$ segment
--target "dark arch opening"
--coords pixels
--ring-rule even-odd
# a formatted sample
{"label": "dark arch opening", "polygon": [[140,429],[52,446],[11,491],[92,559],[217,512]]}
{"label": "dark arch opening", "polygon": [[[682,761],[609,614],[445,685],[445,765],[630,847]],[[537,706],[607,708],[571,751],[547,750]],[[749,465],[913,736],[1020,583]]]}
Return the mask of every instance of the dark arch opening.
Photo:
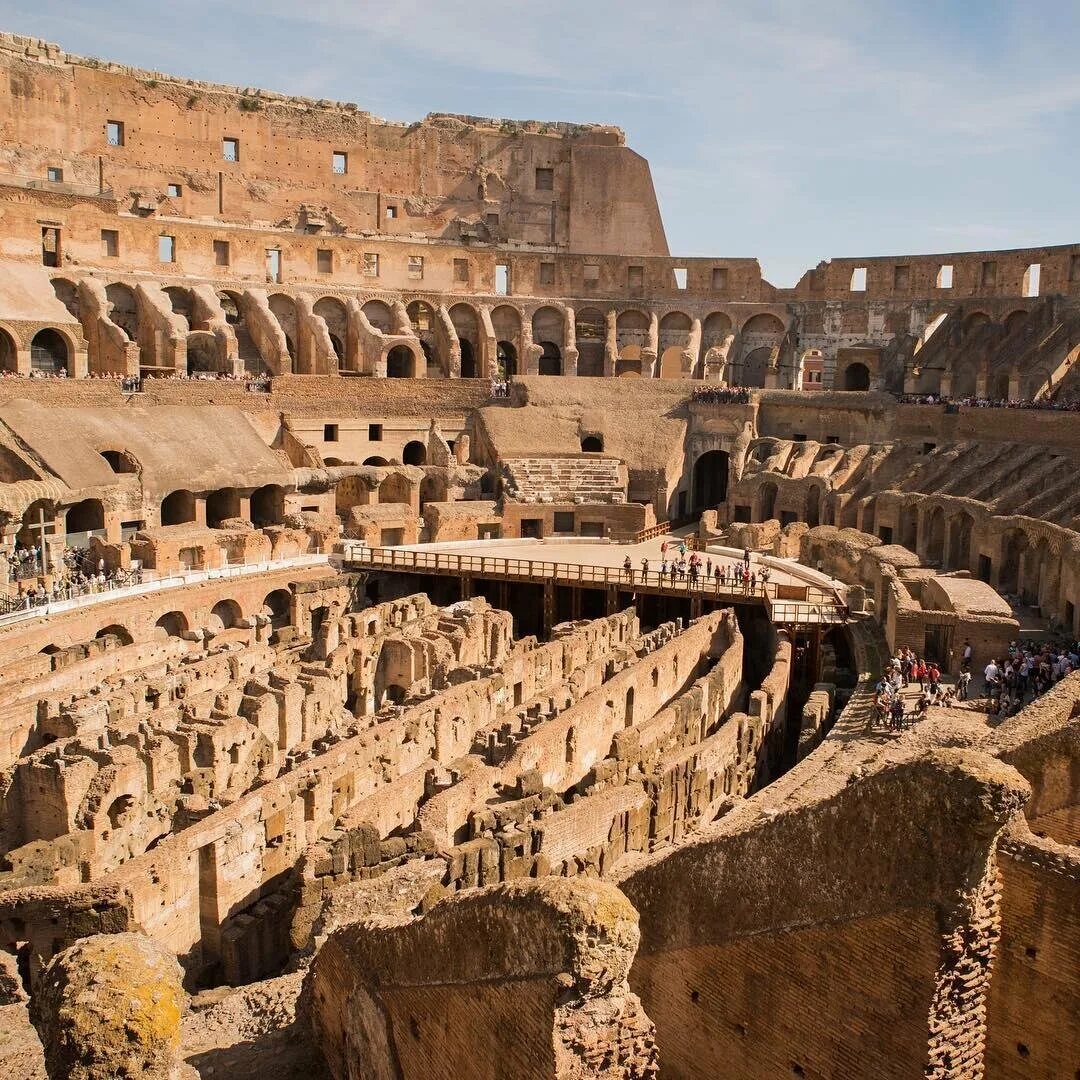
{"label": "dark arch opening", "polygon": [[211,528],[217,528],[224,520],[240,517],[240,496],[237,489],[230,488],[214,491],[207,497],[206,504],[207,525]]}
{"label": "dark arch opening", "polygon": [[418,466],[426,464],[426,448],[424,444],[416,439],[407,443],[404,448],[402,458],[403,463],[407,465],[414,465]]}
{"label": "dark arch opening", "polygon": [[68,370],[68,346],[63,336],[55,329],[47,328],[36,334],[31,343],[31,370],[44,374],[57,374]]}
{"label": "dark arch opening", "polygon": [[845,369],[844,378],[844,389],[848,391],[867,391],[870,387],[870,373],[868,368],[864,363],[856,362],[851,364]]}
{"label": "dark arch opening", "polygon": [[186,617],[181,611],[171,611],[161,616],[156,622],[156,628],[163,630],[168,637],[181,637],[188,631],[188,625]]}
{"label": "dark arch opening", "polygon": [[696,512],[720,505],[726,501],[727,493],[729,462],[728,452],[723,450],[711,450],[701,455],[695,463],[693,473],[693,507]]}
{"label": "dark arch opening", "polygon": [[66,517],[66,533],[71,534],[88,533],[104,529],[104,509],[100,500],[88,499],[74,505],[68,509]]}
{"label": "dark arch opening", "polygon": [[121,474],[126,474],[135,473],[137,469],[135,462],[125,452],[113,450],[104,450],[100,452],[101,457],[107,462],[114,473]]}
{"label": "dark arch opening", "polygon": [[541,342],[543,352],[539,361],[539,375],[562,375],[562,368],[561,353],[557,345],[549,341]]}
{"label": "dark arch opening", "polygon": [[251,498],[251,520],[256,526],[262,527],[282,523],[284,516],[284,489],[278,485],[267,485],[253,491]]}
{"label": "dark arch opening", "polygon": [[602,437],[597,435],[590,435],[581,439],[581,448],[582,452],[593,453],[603,452],[604,445]]}
{"label": "dark arch opening", "polygon": [[272,628],[276,630],[290,624],[291,618],[291,592],[287,589],[279,589],[273,591],[266,596],[263,603],[263,613],[269,616]]}
{"label": "dark arch opening", "polygon": [[511,343],[506,341],[499,341],[497,345],[497,363],[500,378],[505,380],[517,375],[517,354],[515,346]]}
{"label": "dark arch opening", "polygon": [[95,640],[102,640],[109,637],[116,639],[118,644],[126,646],[132,644],[134,639],[128,630],[124,627],[118,624],[113,624],[99,630],[95,636]]}
{"label": "dark arch opening", "polygon": [[391,349],[387,357],[387,378],[415,378],[415,358],[413,353],[407,346],[399,345]]}
{"label": "dark arch opening", "polygon": [[471,342],[466,339],[461,339],[459,343],[461,352],[461,378],[477,378],[475,355]]}
{"label": "dark arch opening", "polygon": [[17,351],[13,338],[4,330],[0,328],[0,370],[13,373],[17,371]]}
{"label": "dark arch opening", "polygon": [[161,504],[160,513],[160,521],[163,526],[182,524],[195,521],[195,498],[192,492],[187,490],[178,490],[167,495]]}
{"label": "dark arch opening", "polygon": [[365,466],[386,466],[389,464],[388,460],[380,456],[373,456],[365,459],[362,463]]}

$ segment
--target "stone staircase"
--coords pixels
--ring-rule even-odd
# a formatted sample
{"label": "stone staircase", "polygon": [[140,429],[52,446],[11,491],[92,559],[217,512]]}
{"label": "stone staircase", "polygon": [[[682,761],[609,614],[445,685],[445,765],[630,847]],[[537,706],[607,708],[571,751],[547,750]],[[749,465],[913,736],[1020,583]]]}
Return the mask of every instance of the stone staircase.
{"label": "stone staircase", "polygon": [[575,457],[553,457],[507,458],[502,463],[503,494],[514,502],[543,503],[617,504],[626,502],[626,483],[619,459],[587,456]]}

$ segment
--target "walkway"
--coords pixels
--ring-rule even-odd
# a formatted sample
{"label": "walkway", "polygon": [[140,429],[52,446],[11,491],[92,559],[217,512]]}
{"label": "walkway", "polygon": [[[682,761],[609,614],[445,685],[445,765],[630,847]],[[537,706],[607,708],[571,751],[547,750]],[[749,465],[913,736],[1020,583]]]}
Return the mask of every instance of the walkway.
{"label": "walkway", "polygon": [[[348,569],[379,569],[393,572],[488,578],[587,587],[601,587],[662,595],[680,595],[763,605],[775,623],[794,625],[832,624],[846,621],[846,612],[839,590],[826,578],[815,584],[784,560],[754,554],[752,566],[759,571],[764,564],[770,568],[771,580],[753,590],[735,584],[730,573],[740,559],[735,551],[701,553],[703,568],[706,558],[725,565],[728,580],[722,587],[715,578],[660,575],[661,545],[665,538],[673,548],[678,545],[678,537],[660,537],[635,545],[569,539],[565,541],[489,541],[372,548],[360,542],[346,541],[342,546],[342,562]],[[633,567],[628,571],[622,567],[628,555]],[[649,570],[642,571],[641,559],[648,559]]]}
{"label": "walkway", "polygon": [[148,578],[154,571],[143,571],[144,580],[140,584],[106,589],[66,600],[60,600],[11,612],[0,616],[0,629],[26,621],[157,592],[215,580],[243,577],[286,569],[310,567],[329,564],[329,555],[306,555],[259,563],[238,565],[200,571],[191,571],[158,578]]}

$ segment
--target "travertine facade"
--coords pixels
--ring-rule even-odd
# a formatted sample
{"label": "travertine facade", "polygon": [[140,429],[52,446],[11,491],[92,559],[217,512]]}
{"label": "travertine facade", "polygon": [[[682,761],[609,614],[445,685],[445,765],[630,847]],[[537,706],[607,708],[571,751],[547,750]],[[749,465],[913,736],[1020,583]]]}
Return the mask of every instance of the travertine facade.
{"label": "travertine facade", "polygon": [[[192,81],[74,57],[36,39],[0,38],[0,668],[0,1059],[10,1076],[227,1075],[237,1079],[469,1078],[1072,1077],[1080,1067],[1079,673],[999,724],[978,708],[936,711],[891,735],[871,725],[873,684],[889,654],[908,646],[955,676],[968,641],[977,671],[1037,619],[1080,636],[1080,442],[1070,410],[976,406],[971,397],[1067,406],[1080,342],[1080,247],[824,261],[790,290],[770,285],[755,260],[671,257],[647,166],[615,128],[435,115],[406,127],[345,105]],[[718,583],[746,548],[773,579]],[[682,542],[710,567],[661,577]]]}

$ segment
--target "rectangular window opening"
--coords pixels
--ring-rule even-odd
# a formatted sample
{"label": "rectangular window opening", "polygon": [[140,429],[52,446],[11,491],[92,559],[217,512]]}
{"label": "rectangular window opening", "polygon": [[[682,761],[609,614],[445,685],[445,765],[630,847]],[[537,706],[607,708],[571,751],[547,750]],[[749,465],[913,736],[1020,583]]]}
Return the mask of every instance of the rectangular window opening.
{"label": "rectangular window opening", "polygon": [[332,172],[336,175],[346,175],[348,170],[348,156],[346,152],[337,151],[332,153]]}
{"label": "rectangular window opening", "polygon": [[936,282],[936,287],[940,289],[951,289],[953,286],[953,266],[950,264],[944,264],[939,267]]}
{"label": "rectangular window opening", "polygon": [[1025,297],[1038,297],[1040,293],[1041,277],[1041,264],[1037,263],[1032,263],[1027,269],[1024,274],[1022,295]]}
{"label": "rectangular window opening", "polygon": [[555,283],[555,263],[551,262],[541,262],[539,265],[539,285],[553,286]]}
{"label": "rectangular window opening", "polygon": [[453,280],[457,283],[468,283],[470,279],[469,268],[469,260],[456,258],[453,261]]}
{"label": "rectangular window opening", "polygon": [[990,287],[996,285],[997,269],[996,261],[989,260],[982,263],[981,272],[981,285],[985,287]]}
{"label": "rectangular window opening", "polygon": [[600,269],[599,264],[584,264],[583,269],[583,278],[585,286],[594,286],[598,284],[600,276]]}
{"label": "rectangular window opening", "polygon": [[554,184],[554,172],[552,168],[538,167],[535,171],[535,188],[539,191],[552,191]]}
{"label": "rectangular window opening", "polygon": [[163,263],[171,263],[175,262],[176,250],[176,241],[174,236],[168,235],[159,235],[158,253],[159,261]]}
{"label": "rectangular window opening", "polygon": [[398,214],[398,209],[396,205],[388,205],[385,209],[385,218],[388,220],[393,220],[397,218]]}
{"label": "rectangular window opening", "polygon": [[678,267],[673,270],[675,286],[678,290],[686,290],[688,285],[688,270],[684,267]]}
{"label": "rectangular window opening", "polygon": [[1072,254],[1070,261],[1069,280],[1072,282],[1080,281],[1080,254]]}
{"label": "rectangular window opening", "polygon": [[114,258],[119,257],[119,234],[117,230],[101,229],[102,253],[105,257]]}
{"label": "rectangular window opening", "polygon": [[728,268],[722,267],[714,267],[712,270],[712,287],[713,291],[726,291],[729,283],[729,275]]}
{"label": "rectangular window opening", "polygon": [[855,267],[852,272],[849,288],[851,292],[865,292],[867,288],[867,267]]}
{"label": "rectangular window opening", "polygon": [[106,127],[107,145],[118,147],[124,145],[125,139],[125,132],[123,122],[108,120]]}
{"label": "rectangular window opening", "polygon": [[424,276],[424,257],[416,255],[410,255],[408,258],[407,266],[408,278],[415,280],[422,280]]}
{"label": "rectangular window opening", "polygon": [[60,229],[55,227],[42,227],[42,264],[48,267],[59,267],[61,263],[61,240]]}
{"label": "rectangular window opening", "polygon": [[49,182],[58,183],[63,182],[63,169],[60,167],[55,167],[51,166],[47,168],[46,178]]}
{"label": "rectangular window opening", "polygon": [[238,138],[227,137],[223,139],[222,148],[222,152],[223,160],[230,162],[238,162],[240,159],[240,144]]}
{"label": "rectangular window opening", "polygon": [[379,277],[379,254],[364,252],[362,258],[362,272],[365,277]]}
{"label": "rectangular window opening", "polygon": [[182,197],[182,185],[175,183],[169,183],[167,186],[167,193],[169,197],[173,198]]}
{"label": "rectangular window opening", "polygon": [[323,442],[335,442],[339,441],[339,426],[336,424],[325,424],[323,432]]}
{"label": "rectangular window opening", "polygon": [[280,249],[266,249],[266,276],[268,281],[275,283],[281,283],[282,279],[282,254]]}
{"label": "rectangular window opening", "polygon": [[510,268],[508,264],[496,264],[495,271],[495,291],[497,295],[509,295],[510,291]]}
{"label": "rectangular window opening", "polygon": [[910,265],[896,265],[894,268],[894,289],[899,290],[903,290],[909,288],[910,284]]}
{"label": "rectangular window opening", "polygon": [[230,245],[229,241],[221,240],[213,240],[213,247],[214,261],[216,266],[230,266]]}
{"label": "rectangular window opening", "polygon": [[627,267],[627,285],[630,290],[641,290],[644,286],[644,267],[632,265]]}
{"label": "rectangular window opening", "polygon": [[383,438],[383,425],[379,424],[369,424],[368,429],[368,440],[371,442],[381,442]]}
{"label": "rectangular window opening", "polygon": [[317,249],[317,256],[316,260],[317,266],[317,272],[321,274],[333,274],[333,251],[330,249]]}

